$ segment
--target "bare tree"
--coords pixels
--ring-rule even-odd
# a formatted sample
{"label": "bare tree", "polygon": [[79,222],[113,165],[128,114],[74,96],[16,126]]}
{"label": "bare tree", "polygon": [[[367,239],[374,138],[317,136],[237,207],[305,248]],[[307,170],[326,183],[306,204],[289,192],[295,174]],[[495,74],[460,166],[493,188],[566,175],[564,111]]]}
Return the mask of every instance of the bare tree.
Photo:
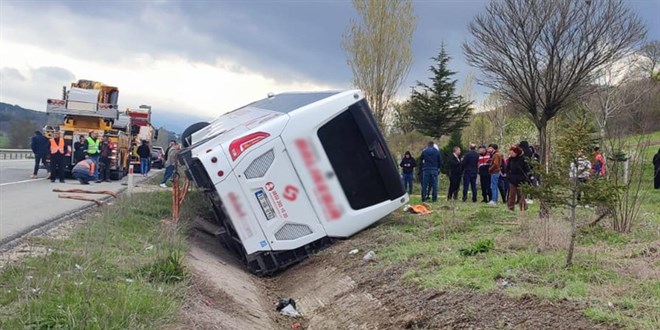
{"label": "bare tree", "polygon": [[644,45],[641,49],[640,54],[642,55],[643,59],[639,61],[639,68],[649,77],[653,77],[656,73],[656,69],[660,69],[660,40],[654,40]]}
{"label": "bare tree", "polygon": [[[600,69],[596,71],[594,83],[591,93],[584,104],[588,110],[594,114],[599,128],[600,147],[605,147],[604,143],[608,132],[608,124],[610,120],[623,110],[634,106],[639,103],[648,90],[649,85],[642,85],[633,83],[637,78],[633,69],[638,61],[634,57],[630,57],[623,61],[614,62],[603,65]],[[642,91],[638,87],[643,87]]]}
{"label": "bare tree", "polygon": [[475,79],[475,74],[471,71],[467,73],[467,74],[462,85],[459,93],[465,100],[472,101],[474,100],[474,96],[473,87]]}
{"label": "bare tree", "polygon": [[463,44],[463,49],[469,63],[483,72],[485,76],[480,83],[500,92],[507,101],[524,109],[538,130],[542,161],[546,163],[548,150],[547,135],[547,123],[565,108],[565,103],[572,97],[576,97],[595,71],[603,65],[621,59],[645,39],[646,29],[639,17],[621,0],[604,0],[600,1],[580,0],[552,1],[528,0],[493,0],[484,13],[474,18],[468,27],[473,39]]}
{"label": "bare tree", "polygon": [[506,105],[503,101],[502,97],[496,92],[492,92],[484,101],[483,103],[486,115],[492,124],[494,133],[496,131],[497,138],[497,142],[500,146],[504,146],[504,138],[506,130],[510,123],[507,117]]}
{"label": "bare tree", "polygon": [[350,27],[343,37],[342,46],[348,57],[348,63],[352,69],[354,84],[364,91],[380,128],[385,128],[384,121],[385,113],[390,102],[407,76],[413,60],[411,44],[417,20],[410,0],[352,0],[360,19],[351,21]]}
{"label": "bare tree", "polygon": [[411,116],[412,108],[411,110],[412,105],[410,99],[399,102],[394,102],[391,104],[392,112],[392,124],[391,131],[395,133],[407,134],[415,130],[415,126],[413,125]]}

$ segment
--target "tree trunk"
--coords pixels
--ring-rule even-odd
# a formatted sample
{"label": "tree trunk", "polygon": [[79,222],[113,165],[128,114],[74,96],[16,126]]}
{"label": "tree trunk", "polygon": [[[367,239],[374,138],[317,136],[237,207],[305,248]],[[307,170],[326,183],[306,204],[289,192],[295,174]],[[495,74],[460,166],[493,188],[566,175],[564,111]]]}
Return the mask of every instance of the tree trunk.
{"label": "tree trunk", "polygon": [[602,125],[599,132],[600,133],[599,138],[600,139],[599,144],[601,151],[604,151],[605,149],[605,127],[606,126]]}
{"label": "tree trunk", "polygon": [[549,147],[547,129],[547,122],[543,122],[536,126],[539,132],[539,148],[538,152],[540,157],[540,162],[543,168],[547,171],[548,167],[549,153]]}
{"label": "tree trunk", "polygon": [[576,238],[577,227],[576,226],[576,214],[575,210],[576,210],[578,188],[577,185],[577,180],[573,183],[572,200],[570,207],[571,209],[571,215],[570,219],[571,223],[571,233],[566,262],[566,266],[568,267],[572,265],[572,261],[573,257]]}
{"label": "tree trunk", "polygon": [[[541,165],[545,170],[546,174],[548,169],[549,151],[549,146],[547,132],[547,122],[543,122],[540,126],[537,126],[539,133],[539,150],[538,152],[541,158]],[[550,209],[546,201],[540,198],[539,218],[541,219],[548,220],[550,216]],[[542,177],[539,177],[540,184],[543,184]],[[538,168],[536,175],[539,175],[541,171]]]}

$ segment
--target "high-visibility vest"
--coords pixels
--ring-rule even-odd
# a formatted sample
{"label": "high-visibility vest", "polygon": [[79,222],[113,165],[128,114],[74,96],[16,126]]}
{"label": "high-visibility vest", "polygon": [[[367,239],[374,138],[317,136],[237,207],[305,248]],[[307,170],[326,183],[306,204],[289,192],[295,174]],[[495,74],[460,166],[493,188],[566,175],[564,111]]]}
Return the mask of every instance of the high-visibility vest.
{"label": "high-visibility vest", "polygon": [[53,154],[59,153],[64,154],[64,140],[63,138],[59,138],[59,142],[56,145],[55,138],[51,138],[50,141],[50,153]]}
{"label": "high-visibility vest", "polygon": [[95,155],[99,153],[99,141],[89,137],[86,138],[88,144],[87,153],[90,155]]}

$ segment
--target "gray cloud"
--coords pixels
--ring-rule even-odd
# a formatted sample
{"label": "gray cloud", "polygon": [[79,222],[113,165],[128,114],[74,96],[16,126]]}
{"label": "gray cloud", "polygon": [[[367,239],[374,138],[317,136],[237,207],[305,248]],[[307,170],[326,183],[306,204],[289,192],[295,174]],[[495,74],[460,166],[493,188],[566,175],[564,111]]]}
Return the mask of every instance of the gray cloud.
{"label": "gray cloud", "polygon": [[70,71],[66,69],[58,67],[40,67],[32,70],[32,80],[40,82],[63,81],[69,82],[75,80],[75,75]]}
{"label": "gray cloud", "polygon": [[9,67],[4,67],[0,69],[0,79],[9,83],[10,82],[22,82],[28,80],[23,76],[18,69]]}
{"label": "gray cloud", "polygon": [[2,102],[17,104],[25,108],[37,110],[45,110],[46,100],[49,98],[57,98],[61,97],[61,86],[69,85],[76,77],[67,69],[58,67],[42,67],[32,68],[27,71],[25,75],[21,74],[18,69],[9,67],[2,67],[0,70],[0,98]]}
{"label": "gray cloud", "polygon": [[[117,65],[139,54],[148,54],[152,57],[177,56],[218,66],[237,72],[244,70],[256,71],[282,82],[307,81],[344,87],[350,86],[352,76],[340,43],[349,21],[355,15],[351,1],[259,1],[148,1],[86,2],[76,1],[54,2],[3,2],[0,14],[0,28],[5,36],[30,44],[45,45],[54,52],[102,62],[110,66]],[[413,43],[414,63],[403,89],[415,84],[416,79],[424,81],[429,77],[428,67],[433,63],[429,58],[436,55],[442,41],[446,43],[448,52],[453,59],[449,64],[459,80],[473,69],[465,63],[460,46],[467,37],[467,25],[475,15],[484,10],[487,0],[461,1],[457,0],[427,1],[415,1],[415,10],[420,19]],[[649,39],[660,39],[660,24],[656,16],[660,9],[660,1],[637,0],[629,2],[649,25]],[[230,60],[234,64],[219,64],[218,59]],[[482,94],[486,91],[478,87],[475,94]]]}

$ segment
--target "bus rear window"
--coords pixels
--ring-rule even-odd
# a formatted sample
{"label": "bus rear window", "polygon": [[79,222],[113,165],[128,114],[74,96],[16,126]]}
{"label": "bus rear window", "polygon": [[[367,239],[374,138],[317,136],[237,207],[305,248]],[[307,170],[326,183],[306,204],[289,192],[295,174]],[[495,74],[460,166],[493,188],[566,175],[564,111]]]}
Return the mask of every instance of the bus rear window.
{"label": "bus rear window", "polygon": [[346,196],[352,208],[357,210],[402,196],[404,192],[398,172],[383,138],[377,127],[366,102],[362,101],[355,104],[323,126],[318,131],[318,136]]}

